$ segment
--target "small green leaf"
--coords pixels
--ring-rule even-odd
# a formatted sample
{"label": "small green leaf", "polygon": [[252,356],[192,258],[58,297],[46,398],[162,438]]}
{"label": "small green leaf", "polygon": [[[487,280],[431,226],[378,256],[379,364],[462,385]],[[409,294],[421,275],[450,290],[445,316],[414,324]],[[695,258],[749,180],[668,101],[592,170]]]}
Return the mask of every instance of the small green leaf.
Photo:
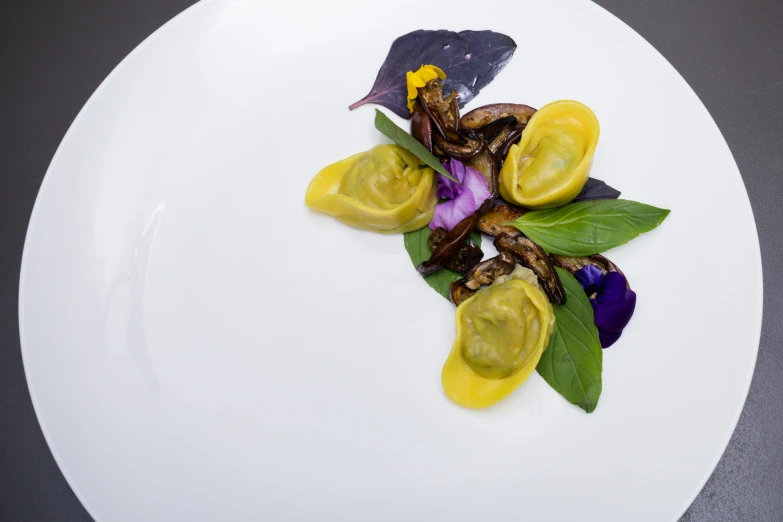
{"label": "small green leaf", "polygon": [[594,320],[593,310],[588,298],[576,279],[568,271],[555,267],[568,297],[564,305],[553,305],[556,322],[549,345],[538,363],[537,371],[553,388],[571,403],[577,405],[589,413],[596,408],[602,389],[602,350]]}
{"label": "small green leaf", "polygon": [[553,209],[528,212],[515,221],[503,224],[514,226],[550,253],[571,256],[584,256],[600,253],[626,243],[640,234],[655,229],[667,216],[671,211],[632,201],[619,199],[612,200],[587,201],[570,204]]}
{"label": "small green leaf", "polygon": [[[431,257],[432,253],[428,244],[428,240],[431,230],[427,227],[404,234],[404,241],[405,247],[410,257],[414,267],[427,260]],[[450,301],[450,287],[453,282],[461,279],[463,275],[444,268],[423,278],[428,285],[434,289],[444,297]],[[474,232],[470,236],[479,247],[481,246],[481,234]]]}
{"label": "small green leaf", "polygon": [[447,172],[438,159],[410,134],[398,126],[383,113],[376,108],[375,127],[383,134],[400,146],[406,149],[436,171],[454,182],[458,182]]}

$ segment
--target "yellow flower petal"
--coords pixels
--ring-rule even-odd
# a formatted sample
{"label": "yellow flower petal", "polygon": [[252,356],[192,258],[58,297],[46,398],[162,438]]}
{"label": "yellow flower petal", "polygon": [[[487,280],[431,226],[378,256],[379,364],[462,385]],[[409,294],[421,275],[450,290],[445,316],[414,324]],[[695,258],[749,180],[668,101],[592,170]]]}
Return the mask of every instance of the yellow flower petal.
{"label": "yellow flower petal", "polygon": [[413,112],[413,108],[414,102],[418,96],[418,88],[424,87],[429,81],[437,78],[442,80],[446,78],[445,73],[439,68],[433,65],[423,65],[415,72],[409,70],[406,74],[408,97],[408,104],[409,111]]}

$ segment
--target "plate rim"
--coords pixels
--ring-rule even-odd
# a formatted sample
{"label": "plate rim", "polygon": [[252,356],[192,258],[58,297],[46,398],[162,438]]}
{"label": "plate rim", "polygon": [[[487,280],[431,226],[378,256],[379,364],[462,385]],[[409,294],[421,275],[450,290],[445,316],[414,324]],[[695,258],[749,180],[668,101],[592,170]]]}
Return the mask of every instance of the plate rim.
{"label": "plate rim", "polygon": [[752,363],[750,373],[744,377],[742,400],[737,410],[732,413],[731,431],[723,438],[720,445],[722,448],[719,454],[714,457],[707,472],[703,476],[697,489],[693,492],[685,505],[681,507],[677,516],[677,520],[681,519],[701,493],[723,457],[736,430],[747,400],[758,360],[763,322],[764,300],[764,277],[761,247],[755,215],[744,178],[731,149],[720,128],[702,99],[685,78],[669,60],[643,36],[632,27],[608,10],[591,0],[589,4],[603,12],[631,31],[635,36],[663,60],[668,68],[672,70],[686,85],[690,94],[695,98],[707,114],[723,146],[731,157],[734,167],[739,175],[744,195],[751,218],[752,232],[755,239],[755,249],[756,267],[758,278],[754,285],[758,295],[758,315],[753,344]]}
{"label": "plate rim", "polygon": [[[156,29],[135,46],[107,75],[90,95],[69,126],[51,159],[38,189],[27,226],[20,266],[17,306],[20,348],[27,387],[35,415],[49,450],[68,485],[85,510],[94,520],[99,521],[91,505],[72,479],[71,474],[63,463],[61,456],[40,411],[35,389],[29,371],[28,353],[30,349],[25,340],[24,326],[27,271],[30,255],[28,246],[37,217],[40,212],[42,195],[48,185],[53,170],[71,137],[73,130],[92,106],[97,97],[120,71],[135,57],[165,32],[191,14],[215,2],[215,0],[199,0],[174,16]],[[763,322],[764,300],[764,277],[761,247],[755,215],[744,178],[731,149],[716,121],[700,97],[685,78],[657,48],[631,26],[607,9],[591,0],[586,4],[612,19],[619,26],[639,40],[664,62],[686,85],[687,89],[706,113],[722,143],[732,160],[735,170],[739,174],[744,196],[751,219],[752,232],[754,237],[757,281],[752,285],[758,296],[758,313],[753,340],[752,363],[750,373],[744,376],[742,399],[737,409],[731,415],[731,429],[720,443],[721,450],[715,457],[699,482],[698,486],[678,512],[677,521],[684,515],[702,491],[719,464],[736,430],[747,400],[758,360]]]}

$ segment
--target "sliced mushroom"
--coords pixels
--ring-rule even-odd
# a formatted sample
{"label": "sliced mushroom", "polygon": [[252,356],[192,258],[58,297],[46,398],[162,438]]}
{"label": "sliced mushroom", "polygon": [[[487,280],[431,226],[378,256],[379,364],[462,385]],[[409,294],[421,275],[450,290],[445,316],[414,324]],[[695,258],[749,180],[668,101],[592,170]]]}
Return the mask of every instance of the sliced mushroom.
{"label": "sliced mushroom", "polygon": [[[464,301],[476,293],[476,291],[467,289],[461,282],[465,280],[463,279],[453,282],[450,287],[450,298],[453,303],[458,306]],[[492,260],[489,260],[482,263],[483,264]]]}
{"label": "sliced mushroom", "polygon": [[553,304],[564,304],[566,300],[566,294],[551,261],[542,248],[530,239],[521,234],[513,235],[501,234],[496,237],[494,244],[498,250],[508,252],[514,256],[518,263],[532,270],[536,275],[542,288]]}
{"label": "sliced mushroom", "polygon": [[[458,249],[454,257],[445,262],[443,266],[455,272],[464,273],[477,264],[483,257],[483,251],[475,244],[469,240]],[[435,252],[442,241],[444,240],[448,233],[443,227],[437,227],[430,235],[428,239],[428,245],[431,251]]]}
{"label": "sliced mushroom", "polygon": [[483,137],[479,135],[476,139],[469,139],[463,138],[462,141],[453,141],[445,139],[437,133],[433,133],[433,140],[436,146],[448,156],[461,160],[470,158],[481,152],[484,148],[484,142]]}
{"label": "sliced mushroom", "polygon": [[515,123],[513,123],[503,127],[487,145],[487,150],[493,154],[497,154],[499,149],[505,144],[509,136],[515,129]]}
{"label": "sliced mushroom", "polygon": [[432,120],[425,111],[420,103],[417,100],[414,105],[414,110],[411,117],[411,134],[431,152],[433,151],[432,134]]}
{"label": "sliced mushroom", "polygon": [[452,91],[444,100],[444,104],[446,105],[447,114],[445,118],[445,121],[449,127],[457,132],[459,131],[459,123],[460,117],[458,99],[458,95],[456,91]]}
{"label": "sliced mushroom", "polygon": [[509,132],[504,141],[498,146],[497,150],[494,154],[498,162],[499,168],[502,166],[508,154],[510,147],[520,141],[524,127],[520,128],[517,128]]}
{"label": "sliced mushroom", "polygon": [[517,123],[516,117],[512,116],[506,116],[508,117],[501,118],[478,129],[473,129],[461,128],[461,132],[473,132],[482,134],[487,141],[491,141],[501,133],[507,126],[516,127]]}
{"label": "sliced mushroom", "polygon": [[499,185],[499,170],[496,158],[486,150],[484,150],[469,159],[468,164],[482,173],[487,180],[488,184],[488,189],[491,195],[495,197],[498,195]]}
{"label": "sliced mushroom", "polygon": [[[584,266],[591,265],[598,267],[604,274],[611,272],[617,272],[624,275],[621,269],[607,258],[599,254],[583,257],[577,257],[563,256],[550,253],[549,257],[553,265],[563,269],[573,274]],[[630,285],[627,286],[630,290]]]}
{"label": "sliced mushroom", "polygon": [[524,104],[512,104],[502,103],[482,106],[471,111],[462,116],[459,123],[460,128],[477,130],[503,118],[510,116],[515,117],[518,126],[526,125],[529,120],[537,110]]}
{"label": "sliced mushroom", "polygon": [[441,82],[437,79],[433,79],[426,84],[424,88],[419,88],[419,99],[424,109],[432,120],[435,130],[444,138],[453,142],[462,142],[463,139],[458,132],[459,128],[459,111],[456,92],[452,92],[449,96],[444,99]]}
{"label": "sliced mushroom", "polygon": [[521,208],[513,206],[504,202],[494,202],[486,207],[486,209],[479,217],[477,228],[485,234],[494,237],[504,234],[511,236],[520,235],[522,232],[511,226],[501,224],[507,222],[514,221],[526,213],[527,211]]}
{"label": "sliced mushroom", "polygon": [[497,256],[480,263],[473,268],[461,279],[452,283],[450,290],[450,296],[453,303],[458,306],[465,300],[474,294],[480,289],[489,285],[498,277],[509,274],[514,270],[516,263],[513,256],[506,252],[502,252]]}
{"label": "sliced mushroom", "polygon": [[427,276],[439,270],[451,260],[455,258],[468,239],[470,234],[475,228],[478,218],[478,212],[465,218],[456,225],[451,231],[447,232],[436,248],[429,260],[420,264],[417,269],[422,276]]}

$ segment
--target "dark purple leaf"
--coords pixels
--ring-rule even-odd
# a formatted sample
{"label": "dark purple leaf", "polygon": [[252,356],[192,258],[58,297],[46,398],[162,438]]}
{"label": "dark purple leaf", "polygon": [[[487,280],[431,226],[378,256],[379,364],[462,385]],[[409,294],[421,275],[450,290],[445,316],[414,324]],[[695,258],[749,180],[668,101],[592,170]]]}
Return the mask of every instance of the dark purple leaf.
{"label": "dark purple leaf", "polygon": [[617,199],[622,193],[598,179],[593,178],[589,178],[581,191],[572,202],[573,202],[608,199]]}
{"label": "dark purple leaf", "polygon": [[455,91],[459,94],[459,106],[463,107],[470,100],[500,72],[511,58],[516,48],[515,42],[508,36],[488,30],[455,32],[444,30],[417,30],[400,37],[394,41],[369,94],[348,108],[352,110],[367,103],[381,104],[399,116],[407,119],[411,117],[407,105],[407,95],[406,72],[417,70],[421,65],[430,64],[441,68],[448,77],[443,83],[444,93]]}

